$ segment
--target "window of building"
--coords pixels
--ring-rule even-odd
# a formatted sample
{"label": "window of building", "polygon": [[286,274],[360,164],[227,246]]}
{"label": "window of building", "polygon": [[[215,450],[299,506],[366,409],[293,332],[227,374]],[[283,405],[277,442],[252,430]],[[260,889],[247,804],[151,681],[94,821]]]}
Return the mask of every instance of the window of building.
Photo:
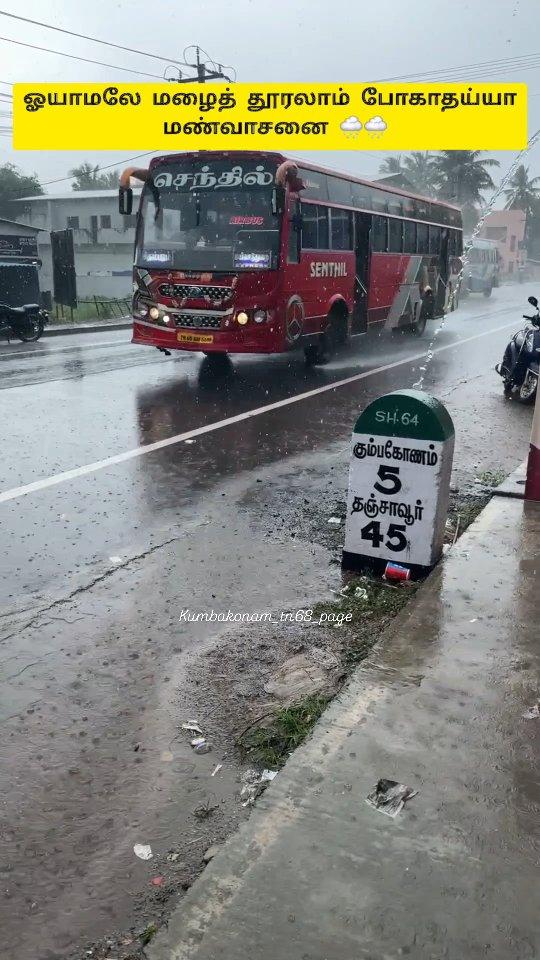
{"label": "window of building", "polygon": [[402,252],[402,221],[398,219],[394,219],[390,218],[388,222],[388,247],[389,251],[398,253]]}
{"label": "window of building", "polygon": [[403,250],[407,253],[416,253],[416,224],[411,221],[404,221],[403,226]]}
{"label": "window of building", "polygon": [[111,227],[111,216],[109,215],[101,215],[100,218],[100,224],[101,228],[106,229],[110,229]]}
{"label": "window of building", "polygon": [[71,216],[67,217],[66,224],[68,229],[79,230],[79,216]]}
{"label": "window of building", "polygon": [[137,218],[135,214],[125,215],[124,214],[123,219],[124,230],[131,229],[136,227]]}
{"label": "window of building", "polygon": [[347,211],[336,209],[331,209],[331,248],[335,250],[348,250],[352,249],[352,241],[351,214]]}
{"label": "window of building", "polygon": [[426,224],[418,223],[417,226],[417,252],[421,254],[425,254],[429,252],[428,243],[428,227]]}
{"label": "window of building", "polygon": [[302,245],[304,249],[316,249],[323,250],[329,248],[329,232],[328,209],[322,206],[309,204],[302,207]]}

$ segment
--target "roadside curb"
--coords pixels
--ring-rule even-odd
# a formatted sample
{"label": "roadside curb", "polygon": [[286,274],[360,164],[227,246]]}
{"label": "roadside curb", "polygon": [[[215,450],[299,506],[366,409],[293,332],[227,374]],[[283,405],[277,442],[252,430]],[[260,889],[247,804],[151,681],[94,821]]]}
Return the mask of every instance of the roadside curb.
{"label": "roadside curb", "polygon": [[45,328],[43,335],[45,337],[88,333],[99,332],[103,330],[117,330],[130,329],[132,325],[132,320],[120,320],[117,322],[109,322],[89,324],[67,324],[55,325]]}
{"label": "roadside curb", "polygon": [[502,484],[492,489],[492,495],[495,496],[524,499],[527,465],[527,460],[524,460],[506,479]]}

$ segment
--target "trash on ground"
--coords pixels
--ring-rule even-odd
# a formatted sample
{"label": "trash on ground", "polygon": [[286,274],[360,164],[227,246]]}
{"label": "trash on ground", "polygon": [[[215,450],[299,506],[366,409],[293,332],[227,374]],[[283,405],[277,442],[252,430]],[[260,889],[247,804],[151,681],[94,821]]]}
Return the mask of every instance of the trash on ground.
{"label": "trash on ground", "polygon": [[198,737],[191,740],[191,745],[195,752],[199,754],[204,754],[210,752],[211,746],[207,741],[205,737]]}
{"label": "trash on ground", "polygon": [[408,581],[411,577],[411,573],[410,568],[393,562],[389,561],[386,566],[384,573],[384,578],[388,580]]}
{"label": "trash on ground", "polygon": [[327,521],[328,525],[337,526],[341,525],[341,518],[335,516],[331,516]]}
{"label": "trash on ground", "polygon": [[273,771],[268,769],[263,770],[261,774],[257,771],[253,769],[249,769],[243,776],[244,784],[240,793],[240,797],[242,801],[242,806],[246,807],[255,803],[256,799],[262,794],[268,785],[277,775],[277,771]]}
{"label": "trash on ground", "polygon": [[418,791],[396,781],[381,778],[377,783],[374,789],[366,798],[366,802],[375,809],[391,817],[396,817],[403,807],[405,802],[417,795]]}
{"label": "trash on ground", "polygon": [[139,858],[143,860],[148,860],[152,859],[153,855],[150,845],[139,844],[135,844],[133,848],[135,855]]}
{"label": "trash on ground", "polygon": [[162,876],[155,876],[150,881],[153,886],[161,886],[165,883],[165,878]]}
{"label": "trash on ground", "polygon": [[218,764],[217,764],[211,775],[211,777],[212,777],[216,776],[219,771],[221,770],[223,765],[220,763]]}
{"label": "trash on ground", "polygon": [[110,562],[118,565],[122,563],[123,561],[121,557],[117,556],[112,556],[108,558]]}
{"label": "trash on ground", "polygon": [[202,734],[202,730],[198,724],[195,720],[190,720],[182,724],[182,729],[196,734]]}
{"label": "trash on ground", "polygon": [[525,719],[531,719],[540,717],[540,704],[537,703],[532,706],[525,712],[521,715]]}
{"label": "trash on ground", "polygon": [[175,851],[168,854],[166,859],[170,862],[177,862],[180,858],[180,853]]}
{"label": "trash on ground", "polygon": [[204,804],[202,804],[195,808],[194,815],[197,819],[202,820],[209,818],[218,808],[220,806],[217,804],[211,805],[209,800]]}
{"label": "trash on ground", "polygon": [[214,844],[209,847],[203,855],[203,859],[205,863],[209,863],[215,856],[219,851],[220,847],[218,844]]}
{"label": "trash on ground", "polygon": [[478,618],[473,618],[468,622],[473,623],[477,622]]}
{"label": "trash on ground", "polygon": [[171,762],[174,758],[173,754],[170,750],[165,750],[161,752],[160,758],[162,762]]}

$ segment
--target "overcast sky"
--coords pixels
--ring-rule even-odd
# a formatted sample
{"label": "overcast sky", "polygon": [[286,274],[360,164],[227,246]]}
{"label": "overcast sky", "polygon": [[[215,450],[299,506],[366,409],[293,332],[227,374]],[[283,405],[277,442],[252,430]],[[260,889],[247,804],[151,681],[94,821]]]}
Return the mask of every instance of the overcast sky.
{"label": "overcast sky", "polygon": [[[112,0],[76,0],[26,0],[25,4],[0,0],[0,9],[88,35],[180,60],[186,45],[199,43],[215,61],[235,66],[238,81],[361,82],[440,69],[491,61],[535,55],[536,60],[510,72],[506,63],[494,65],[501,72],[485,79],[528,82],[530,99],[529,134],[540,127],[540,53],[538,47],[540,0],[407,0],[200,0],[135,0],[117,3]],[[134,82],[143,77],[18,46],[5,41],[5,37],[160,76],[167,65],[152,58],[128,53],[0,16],[1,92],[10,92],[5,82],[72,81]],[[42,182],[66,176],[69,169],[86,159],[101,165],[121,162],[137,151],[113,152],[60,152],[12,151],[9,136],[0,135],[0,162],[12,161],[26,172],[36,172]],[[377,175],[382,154],[358,152],[310,154],[324,164],[370,177]],[[540,174],[540,145],[530,157],[531,173]],[[502,173],[514,155],[498,153]],[[47,189],[57,191],[70,188],[70,180]],[[9,109],[9,101],[3,101],[2,113]],[[472,79],[484,79],[476,69]],[[4,115],[0,128],[11,121]],[[467,70],[458,79],[468,80]]]}

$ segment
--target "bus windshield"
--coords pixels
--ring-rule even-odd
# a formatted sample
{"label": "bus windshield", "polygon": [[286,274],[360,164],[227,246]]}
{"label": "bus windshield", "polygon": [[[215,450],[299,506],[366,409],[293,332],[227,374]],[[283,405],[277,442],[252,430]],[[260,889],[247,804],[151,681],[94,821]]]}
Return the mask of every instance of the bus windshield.
{"label": "bus windshield", "polygon": [[175,166],[170,164],[152,169],[152,180],[145,185],[140,208],[136,264],[143,267],[213,271],[231,271],[278,268],[280,218],[273,210],[274,172],[262,164],[243,167],[223,160],[202,164],[192,163]]}

